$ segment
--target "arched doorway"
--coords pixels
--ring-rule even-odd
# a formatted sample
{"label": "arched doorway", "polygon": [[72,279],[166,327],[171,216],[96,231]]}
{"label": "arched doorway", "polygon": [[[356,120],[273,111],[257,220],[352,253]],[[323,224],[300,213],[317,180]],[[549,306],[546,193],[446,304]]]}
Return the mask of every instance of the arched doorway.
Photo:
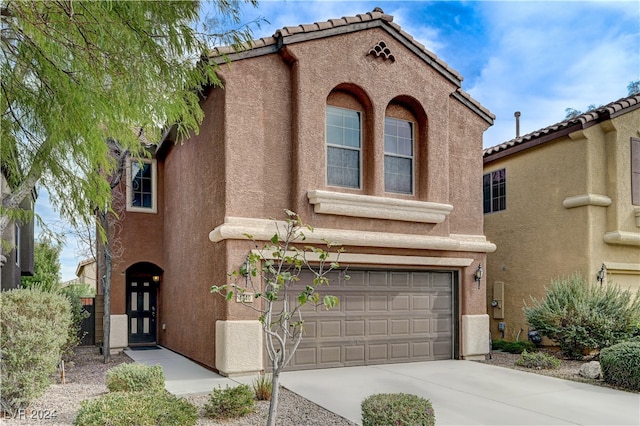
{"label": "arched doorway", "polygon": [[146,262],[141,262],[133,265],[126,270],[126,306],[128,318],[128,339],[129,345],[147,345],[156,344],[157,340],[158,296],[158,290],[162,277],[163,270],[154,264]]}

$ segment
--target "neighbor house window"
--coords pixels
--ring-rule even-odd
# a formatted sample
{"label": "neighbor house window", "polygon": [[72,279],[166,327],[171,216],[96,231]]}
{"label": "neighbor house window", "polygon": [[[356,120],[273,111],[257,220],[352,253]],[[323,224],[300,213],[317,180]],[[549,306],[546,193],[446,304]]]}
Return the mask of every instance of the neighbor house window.
{"label": "neighbor house window", "polygon": [[384,149],[385,153],[384,160],[385,192],[390,192],[406,194],[413,194],[414,144],[414,138],[413,123],[403,120],[387,117],[385,119],[384,142]]}
{"label": "neighbor house window", "polygon": [[127,210],[144,212],[155,213],[157,209],[156,178],[156,160],[136,159],[130,159],[127,164]]}
{"label": "neighbor house window", "polygon": [[632,200],[632,204],[640,206],[640,139],[635,138],[631,138],[631,182]]}
{"label": "neighbor house window", "polygon": [[361,174],[361,114],[357,111],[330,106],[327,106],[326,115],[327,172],[327,185],[353,188],[360,188]]}
{"label": "neighbor house window", "polygon": [[483,197],[484,213],[488,213],[492,212],[501,211],[506,209],[506,173],[505,169],[500,169],[483,175]]}

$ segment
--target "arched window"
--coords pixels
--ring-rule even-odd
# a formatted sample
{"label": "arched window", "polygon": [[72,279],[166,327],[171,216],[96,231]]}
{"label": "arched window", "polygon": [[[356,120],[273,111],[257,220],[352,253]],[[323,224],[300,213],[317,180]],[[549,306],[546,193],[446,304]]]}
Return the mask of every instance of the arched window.
{"label": "arched window", "polygon": [[361,153],[362,143],[362,126],[361,113],[357,111],[328,105],[326,109],[326,134],[327,156],[327,185],[354,188],[361,188],[361,175],[362,157]]}

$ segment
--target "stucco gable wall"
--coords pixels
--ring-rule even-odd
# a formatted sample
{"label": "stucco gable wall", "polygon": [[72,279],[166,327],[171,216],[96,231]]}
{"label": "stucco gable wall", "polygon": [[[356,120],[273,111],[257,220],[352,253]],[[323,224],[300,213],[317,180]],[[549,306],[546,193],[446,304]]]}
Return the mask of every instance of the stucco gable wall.
{"label": "stucco gable wall", "polygon": [[290,69],[278,54],[272,54],[251,59],[233,62],[229,68],[223,66],[222,72],[225,79],[224,143],[227,162],[225,173],[227,195],[225,202],[225,216],[254,217],[263,218],[281,216],[284,208],[291,208],[289,201],[293,178],[291,137],[292,107],[290,99],[291,87]]}

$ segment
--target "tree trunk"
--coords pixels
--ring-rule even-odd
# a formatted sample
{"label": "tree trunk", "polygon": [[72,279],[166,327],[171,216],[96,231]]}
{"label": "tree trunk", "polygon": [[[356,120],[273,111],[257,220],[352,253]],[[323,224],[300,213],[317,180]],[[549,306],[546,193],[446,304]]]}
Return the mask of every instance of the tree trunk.
{"label": "tree trunk", "polygon": [[279,396],[279,381],[280,369],[274,366],[272,377],[272,393],[271,397],[268,417],[267,426],[276,426],[277,408]]}

